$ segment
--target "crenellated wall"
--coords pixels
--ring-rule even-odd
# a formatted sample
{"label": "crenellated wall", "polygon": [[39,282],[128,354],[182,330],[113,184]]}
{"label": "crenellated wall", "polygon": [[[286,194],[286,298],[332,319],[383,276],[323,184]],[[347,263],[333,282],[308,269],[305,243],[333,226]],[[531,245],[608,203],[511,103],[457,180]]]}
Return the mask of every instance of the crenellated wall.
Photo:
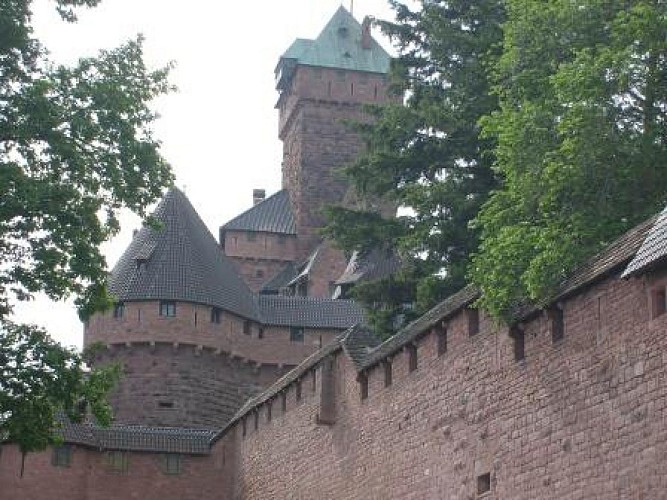
{"label": "crenellated wall", "polygon": [[[498,327],[482,315],[479,333],[471,335],[465,309],[446,319],[446,352],[442,335],[436,329],[423,332],[412,348],[408,346],[360,375],[342,350],[335,351],[334,403],[335,417],[333,425],[317,423],[323,402],[320,382],[312,392],[312,372],[301,376],[301,401],[296,399],[296,381],[286,389],[286,409],[283,413],[281,397],[273,398],[270,421],[266,403],[249,413],[229,430],[224,439],[239,446],[234,498],[345,498],[558,499],[661,498],[667,486],[664,470],[667,451],[667,314],[651,320],[649,291],[657,277],[622,280],[611,277],[563,301],[564,338],[554,341],[552,317],[541,312],[522,324],[524,350],[517,349],[517,330],[510,337],[507,327]],[[316,380],[321,381],[322,362],[315,368]]]}

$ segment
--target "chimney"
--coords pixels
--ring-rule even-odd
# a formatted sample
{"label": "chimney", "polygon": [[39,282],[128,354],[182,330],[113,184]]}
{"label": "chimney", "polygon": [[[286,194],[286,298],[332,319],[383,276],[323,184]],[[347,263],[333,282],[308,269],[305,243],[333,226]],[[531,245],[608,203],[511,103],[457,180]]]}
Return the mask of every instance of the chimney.
{"label": "chimney", "polygon": [[256,205],[261,202],[265,200],[266,193],[264,189],[253,189],[253,205]]}
{"label": "chimney", "polygon": [[362,48],[368,50],[371,48],[371,41],[372,39],[370,30],[372,19],[370,16],[365,16],[362,23],[361,44]]}

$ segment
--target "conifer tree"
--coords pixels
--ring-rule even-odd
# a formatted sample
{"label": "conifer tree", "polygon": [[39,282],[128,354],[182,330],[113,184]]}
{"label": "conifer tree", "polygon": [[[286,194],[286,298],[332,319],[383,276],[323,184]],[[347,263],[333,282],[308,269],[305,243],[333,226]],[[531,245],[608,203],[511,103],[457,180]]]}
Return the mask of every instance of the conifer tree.
{"label": "conifer tree", "polygon": [[[414,11],[399,1],[391,1],[397,19],[378,23],[398,48],[399,56],[394,62],[391,75],[394,91],[405,98],[403,102],[374,109],[375,122],[357,126],[368,144],[367,154],[345,170],[352,184],[361,194],[384,197],[404,208],[402,217],[388,221],[364,207],[357,211],[335,208],[329,210],[329,224],[325,232],[347,250],[366,251],[370,248],[380,246],[398,251],[406,264],[402,273],[385,282],[384,294],[379,288],[383,284],[357,285],[354,294],[372,308],[384,310],[381,328],[390,328],[389,318],[397,313],[408,295],[417,306],[415,313],[421,312],[439,300],[463,286],[469,254],[476,248],[478,235],[469,225],[496,182],[492,168],[494,139],[480,136],[479,119],[497,109],[497,97],[491,93],[487,67],[499,56],[504,10],[502,1],[486,0],[475,2],[457,0],[442,2],[421,0]],[[377,296],[383,296],[383,305],[377,303]]]}

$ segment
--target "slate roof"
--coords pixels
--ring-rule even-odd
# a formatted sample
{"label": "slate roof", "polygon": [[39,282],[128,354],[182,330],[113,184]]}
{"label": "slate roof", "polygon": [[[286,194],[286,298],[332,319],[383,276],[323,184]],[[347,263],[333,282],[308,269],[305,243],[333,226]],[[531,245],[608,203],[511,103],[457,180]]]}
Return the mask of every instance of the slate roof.
{"label": "slate roof", "polygon": [[363,310],[356,302],[349,300],[335,300],[326,298],[276,295],[259,295],[258,302],[263,324],[282,326],[296,326],[310,328],[348,328],[352,325],[365,321]]}
{"label": "slate roof", "polygon": [[345,270],[336,281],[337,285],[353,284],[362,281],[370,281],[382,279],[396,272],[401,266],[401,261],[398,255],[394,252],[387,253],[385,250],[376,248],[364,254],[355,251],[352,255]]}
{"label": "slate roof", "polygon": [[281,289],[286,287],[298,273],[298,269],[290,261],[284,269],[275,276],[267,281],[262,287],[260,293],[265,294],[277,294]]}
{"label": "slate roof", "polygon": [[625,278],[639,273],[666,259],[667,259],[667,206],[659,215],[632,261],[629,263],[622,276]]}
{"label": "slate roof", "polygon": [[281,69],[291,69],[295,64],[312,66],[336,68],[377,73],[388,73],[391,57],[373,38],[369,49],[364,49],[361,44],[362,27],[349,11],[341,5],[336,12],[315,40],[303,39],[296,39],[282,56],[276,70],[277,74]]}
{"label": "slate roof", "polygon": [[223,308],[250,319],[259,319],[259,313],[254,295],[218,247],[217,243],[184,194],[176,188],[172,188],[166,194],[152,215],[160,223],[160,228],[142,227],[111,272],[109,287],[111,293],[121,301],[144,300],[178,300],[205,304]]}
{"label": "slate roof", "polygon": [[72,423],[64,421],[60,430],[61,435],[66,443],[82,445],[102,450],[138,451],[151,452],[174,453],[201,455],[209,454],[211,444],[218,431],[214,430],[139,426],[135,425],[115,425],[105,428],[89,423]]}
{"label": "slate roof", "polygon": [[293,235],[296,235],[296,227],[287,190],[281,190],[229,221],[221,227],[221,232],[228,230],[232,230],[264,232]]}

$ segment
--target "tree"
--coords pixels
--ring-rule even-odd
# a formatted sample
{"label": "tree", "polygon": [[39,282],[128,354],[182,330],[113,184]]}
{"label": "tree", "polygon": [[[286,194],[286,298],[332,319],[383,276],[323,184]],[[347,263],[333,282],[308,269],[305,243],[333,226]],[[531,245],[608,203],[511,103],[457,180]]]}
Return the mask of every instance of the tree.
{"label": "tree", "polygon": [[[109,305],[105,284],[107,266],[98,246],[118,231],[118,211],[125,206],[141,214],[172,181],[171,169],[159,154],[159,143],[152,136],[151,125],[157,116],[147,107],[150,99],[171,89],[167,81],[168,67],[149,72],[142,60],[142,37],[113,50],[101,52],[98,58],[81,59],[74,67],[56,66],[49,62],[45,51],[33,36],[31,25],[30,0],[5,0],[0,15],[0,201],[0,357],[3,379],[0,389],[0,438],[18,443],[24,452],[42,448],[53,438],[54,416],[59,408],[71,416],[74,401],[88,399],[98,420],[109,421],[101,398],[113,377],[111,372],[81,376],[81,356],[54,344],[43,331],[31,326],[11,324],[8,319],[13,299],[29,299],[34,292],[42,291],[55,300],[74,295],[82,317]],[[75,7],[97,5],[99,0],[54,0],[54,4],[65,21],[75,21]]]}
{"label": "tree", "polygon": [[667,6],[659,0],[612,1],[604,0],[555,1],[509,0],[503,54],[496,68],[496,92],[502,105],[484,121],[484,136],[497,141],[496,169],[504,184],[485,204],[476,222],[482,231],[482,242],[469,273],[483,291],[481,304],[498,318],[510,320],[516,305],[528,300],[546,303],[560,281],[579,264],[625,230],[654,213],[667,202],[666,150],[667,128]]}
{"label": "tree", "polygon": [[379,244],[397,250],[408,264],[405,272],[397,278],[402,284],[400,296],[409,288],[419,313],[464,285],[469,254],[477,247],[478,233],[469,226],[496,181],[492,168],[494,139],[480,136],[479,119],[498,108],[497,97],[491,94],[488,67],[499,55],[504,15],[503,2],[498,0],[437,2],[422,0],[414,11],[398,1],[391,2],[396,14],[395,22],[384,21],[379,24],[397,46],[399,54],[392,67],[393,90],[404,97],[404,102],[372,109],[375,119],[372,123],[357,125],[367,143],[367,154],[345,170],[353,186],[364,195],[387,197],[397,205],[405,208],[405,215],[395,220],[387,220],[363,210],[329,209],[330,222],[324,232],[347,250],[364,250]]}

